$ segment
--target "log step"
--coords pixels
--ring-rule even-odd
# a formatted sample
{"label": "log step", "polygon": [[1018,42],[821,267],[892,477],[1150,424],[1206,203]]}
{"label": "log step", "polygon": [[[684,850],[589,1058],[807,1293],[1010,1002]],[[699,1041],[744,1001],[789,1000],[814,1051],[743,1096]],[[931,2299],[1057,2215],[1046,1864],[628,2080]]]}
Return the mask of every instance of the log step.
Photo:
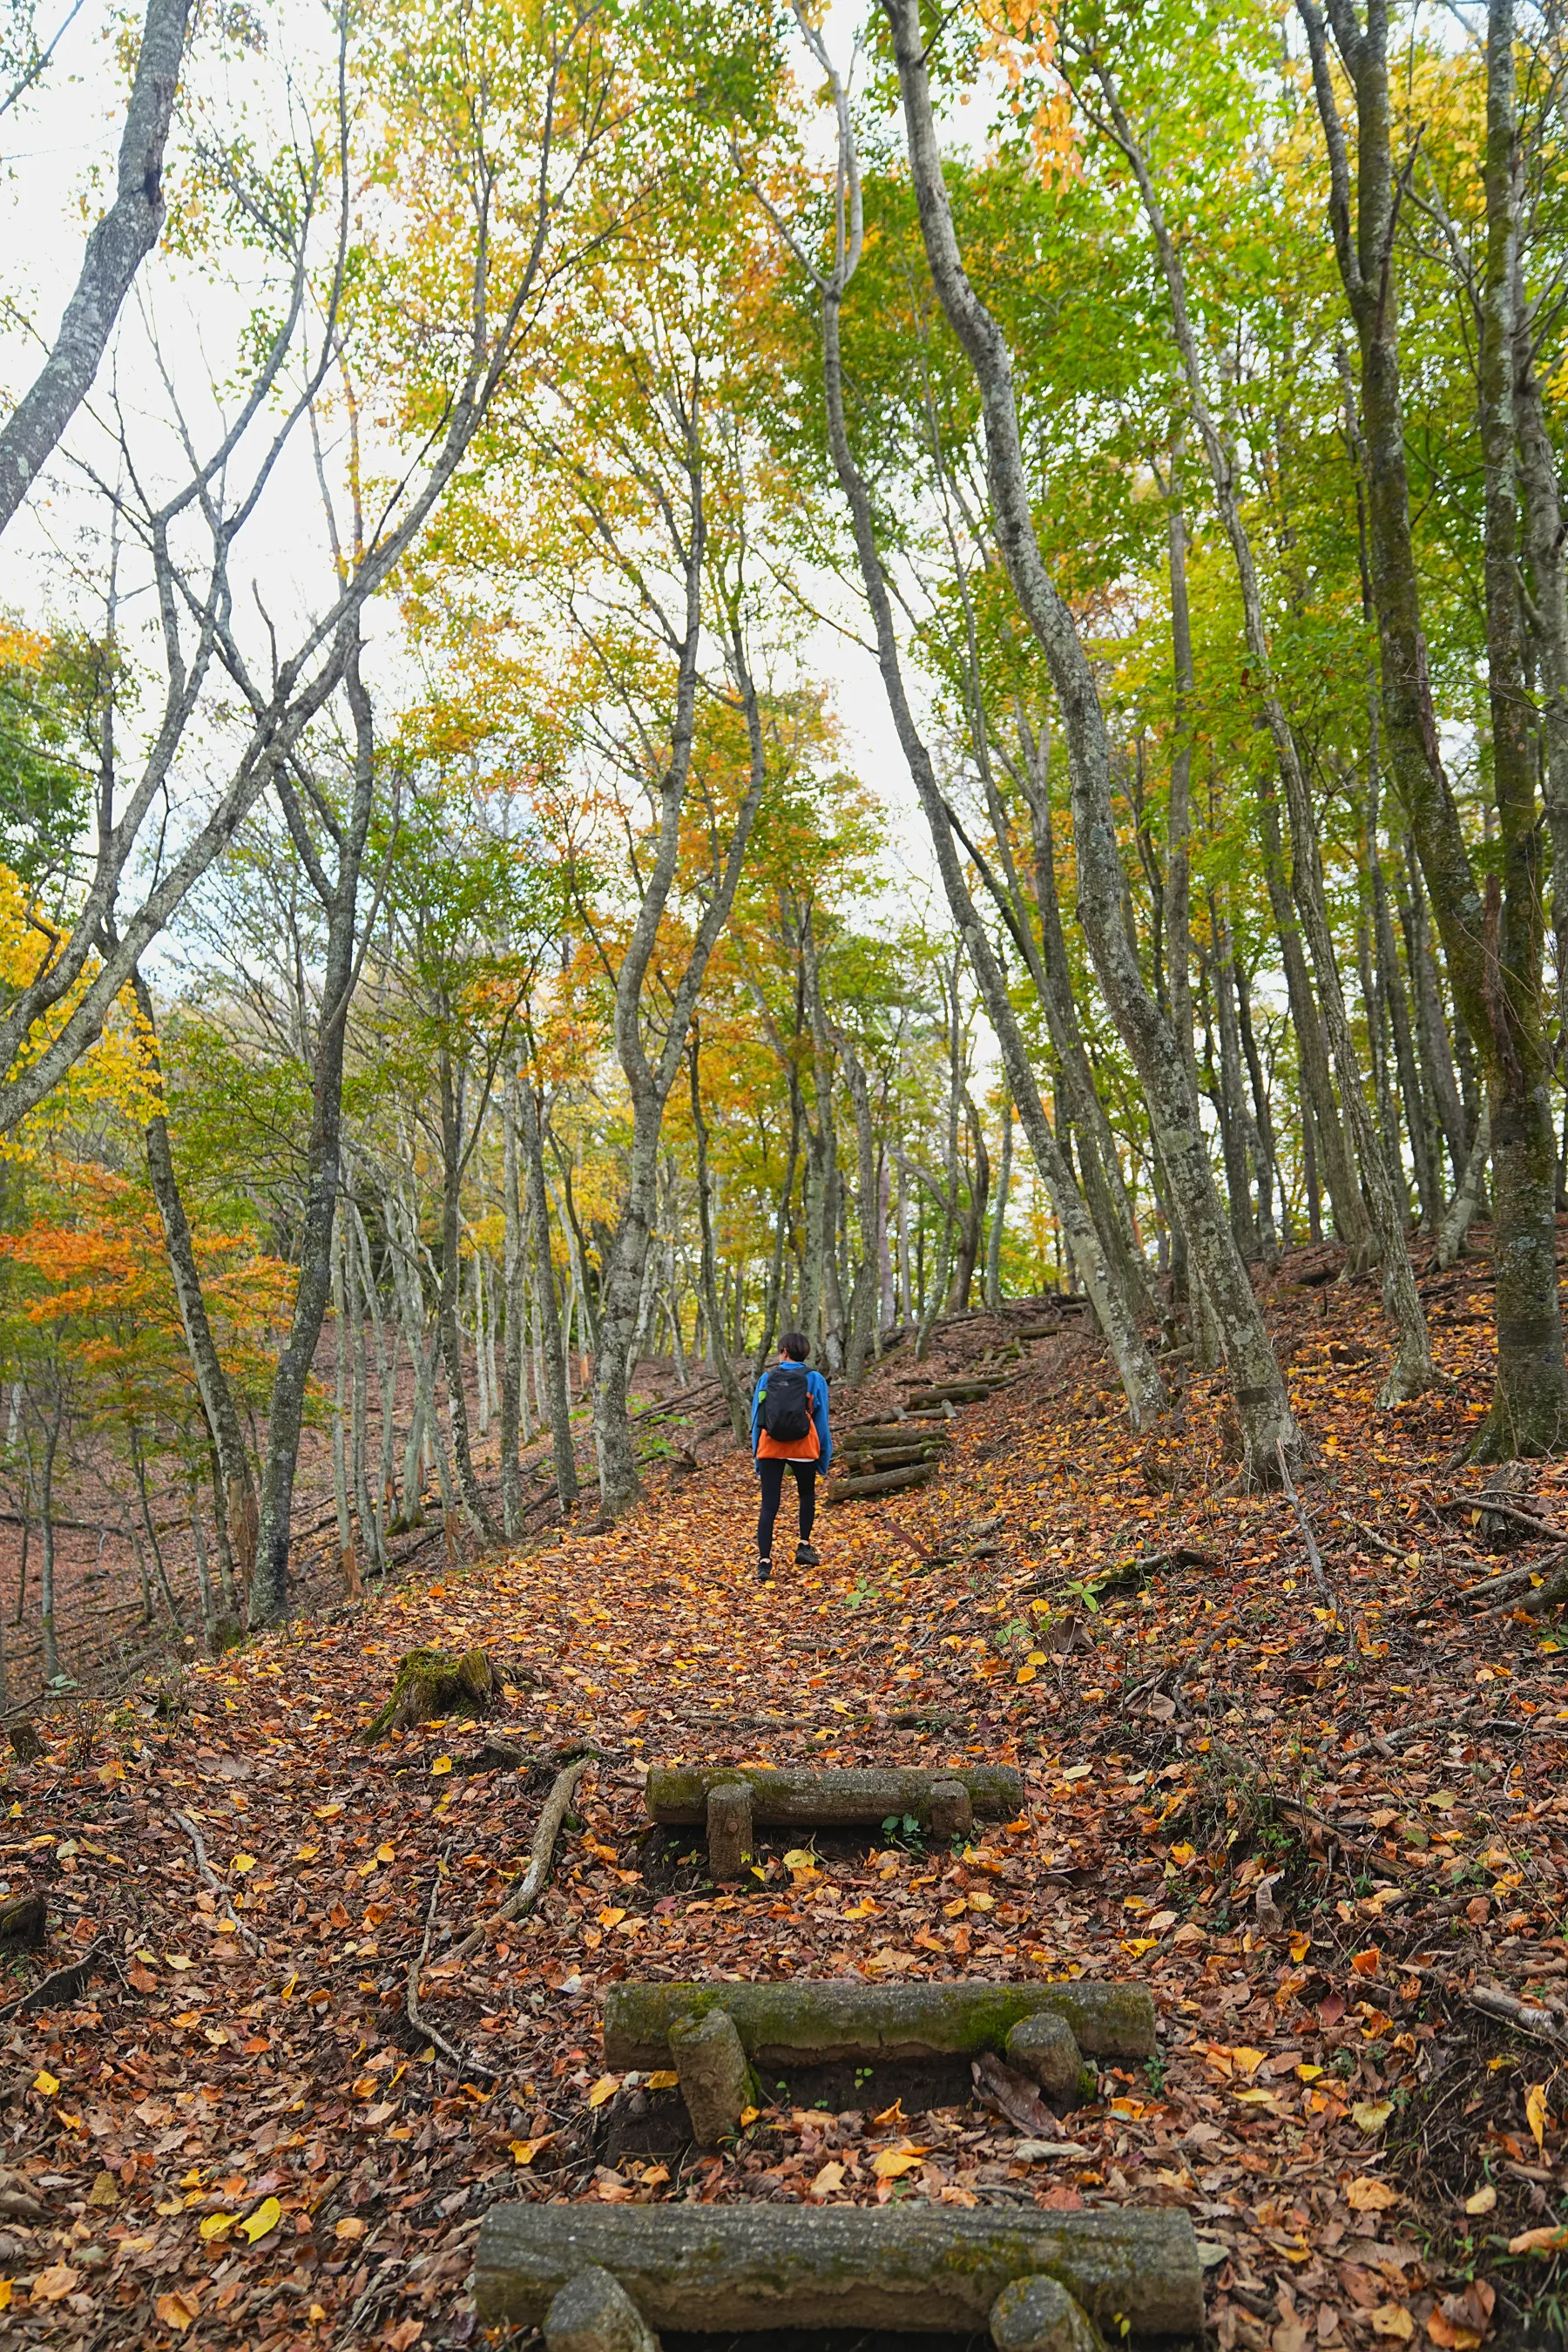
{"label": "log step", "polygon": [[540,2203],[493,2206],[483,2217],[477,2247],[473,2284],[481,2326],[541,2327],[557,2294],[584,2271],[599,2268],[616,2282],[647,2326],[686,2333],[852,2327],[944,2334],[984,2329],[998,2298],[1016,2281],[1049,2273],[1116,2344],[1127,2335],[1198,2335],[1204,2325],[1201,2263],[1191,2219],[1175,2210],[986,2213],[937,2207],[829,2207],[816,2211],[779,2204],[613,2206]]}
{"label": "log step", "polygon": [[875,1984],[857,1978],[814,1981],[616,1982],[606,1990],[603,2034],[608,2067],[658,2069],[669,2064],[669,2028],[676,2021],[719,2007],[731,2018],[748,2057],[763,2067],[826,2064],[846,2061],[893,2063],[1004,2052],[1012,2029],[1026,2019],[1050,2014],[1065,2019],[1080,2051],[1098,2056],[1147,2059],[1155,2050],[1155,2015],[1152,1996],[1142,1985],[1069,1980],[1025,1984],[969,1980]]}
{"label": "log step", "polygon": [[935,1461],[923,1461],[908,1466],[829,1481],[823,1498],[829,1504],[923,1486],[933,1476],[936,1465]]}
{"label": "log step", "polygon": [[941,1783],[957,1781],[966,1790],[973,1813],[983,1819],[1009,1820],[1022,1811],[1025,1802],[1024,1780],[1014,1768],[982,1766],[935,1771],[916,1768],[874,1767],[821,1770],[801,1768],[672,1766],[650,1769],[645,1786],[645,1803],[651,1821],[672,1827],[705,1823],[710,1792],[717,1785],[744,1781],[752,1791],[752,1814],[754,1823],[789,1827],[878,1826],[894,1815],[927,1821]]}

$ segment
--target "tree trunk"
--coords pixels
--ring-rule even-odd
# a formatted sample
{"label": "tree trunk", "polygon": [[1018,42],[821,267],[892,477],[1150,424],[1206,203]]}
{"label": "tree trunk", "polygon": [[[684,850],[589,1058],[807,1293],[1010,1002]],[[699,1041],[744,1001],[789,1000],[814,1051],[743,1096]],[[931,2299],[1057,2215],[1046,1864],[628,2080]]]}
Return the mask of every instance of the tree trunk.
{"label": "tree trunk", "polygon": [[342,1100],[347,1016],[354,982],[360,867],[374,803],[374,727],[370,701],[361,680],[357,646],[346,664],[345,690],[354,727],[355,749],[351,803],[342,835],[336,885],[324,896],[328,920],[307,1155],[306,1198],[300,1243],[299,1275],[290,1327],[276,1368],[269,1403],[268,1448],[262,1480],[257,1568],[249,1600],[252,1624],[279,1622],[288,1612],[291,1504],[305,1397],[330,1292],[332,1241],[341,1174]]}
{"label": "tree trunk", "polygon": [[[243,1581],[248,1584],[257,1554],[258,1514],[255,1484],[230,1386],[211,1329],[189,1226],[175,1174],[166,1116],[161,1109],[147,1123],[142,1131],[150,1181],[162,1223],[167,1254],[197,1390],[217,1452],[225,1489],[225,1514],[232,1553]],[[151,995],[138,967],[132,972],[132,988],[143,1034],[143,1050],[150,1057],[163,1093],[163,1070]]]}
{"label": "tree trunk", "polygon": [[0,533],[4,532],[90,388],[138,268],[155,245],[166,213],[163,180],[164,151],[175,103],[191,0],[149,0],[121,142],[115,199],[87,238],[79,278],[43,367],[0,430]]}
{"label": "tree trunk", "polygon": [[1119,855],[1111,793],[1110,745],[1092,671],[1070,615],[1045,569],[1036,540],[1006,345],[967,279],[955,239],[937,145],[917,0],[883,0],[893,32],[911,167],[926,248],[939,298],[976,375],[984,410],[988,476],[1001,551],[1021,608],[1047,656],[1066,722],[1069,747],[1081,919],[1109,1007],[1138,1070],[1167,1179],[1210,1309],[1219,1326],[1243,1438],[1245,1475],[1257,1484],[1278,1483],[1280,1452],[1288,1464],[1300,1459],[1300,1442],[1281,1375],[1246,1271],[1229,1233],[1190,1096],[1184,1056],[1145,985],[1123,919],[1125,879]]}
{"label": "tree trunk", "polygon": [[721,1384],[736,1444],[744,1446],[749,1442],[749,1419],[746,1402],[726,1344],[725,1323],[718,1295],[708,1152],[708,1129],[702,1108],[700,1069],[700,1040],[699,1023],[692,1019],[689,1056],[691,1105],[696,1146],[698,1204],[700,1239],[700,1284],[708,1332],[710,1362]]}
{"label": "tree trunk", "polygon": [[1393,253],[1400,182],[1394,163],[1385,9],[1374,5],[1363,31],[1346,0],[1334,0],[1331,20],[1355,106],[1357,152],[1353,215],[1350,164],[1319,0],[1297,0],[1310,47],[1314,89],[1330,161],[1330,216],[1339,269],[1359,338],[1371,581],[1380,637],[1384,730],[1394,781],[1409,820],[1459,1011],[1485,1061],[1492,1124],[1498,1370],[1491,1414],[1475,1449],[1484,1458],[1553,1450],[1568,1430],[1568,1396],[1555,1261],[1555,1150],[1549,1113],[1540,971],[1539,840],[1519,638],[1517,592],[1518,531],[1513,387],[1518,197],[1511,0],[1494,0],[1489,13],[1486,183],[1487,239],[1481,304],[1480,417],[1485,478],[1489,673],[1503,878],[1479,877],[1440,751],[1411,530]]}
{"label": "tree trunk", "polygon": [[985,1305],[994,1311],[1001,1305],[1001,1257],[1005,1222],[1011,1175],[1013,1142],[1013,1107],[1010,1094],[1004,1093],[1003,1130],[994,1206],[987,1246],[984,1291]]}

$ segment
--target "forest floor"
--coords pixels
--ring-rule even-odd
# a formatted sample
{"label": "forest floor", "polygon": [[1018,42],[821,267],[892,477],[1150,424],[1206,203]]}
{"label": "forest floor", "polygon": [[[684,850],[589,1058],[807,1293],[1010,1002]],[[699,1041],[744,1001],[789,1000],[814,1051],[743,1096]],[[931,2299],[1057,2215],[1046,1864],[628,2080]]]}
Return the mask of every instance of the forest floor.
{"label": "forest floor", "polygon": [[[1018,1381],[959,1415],[943,1472],[925,1489],[824,1513],[821,1565],[754,1584],[750,1465],[715,1440],[695,1475],[658,1470],[646,1503],[608,1533],[584,1516],[548,1545],[395,1585],[358,1611],[255,1639],[221,1662],[41,1721],[45,1753],[5,1768],[0,1888],[46,1893],[48,1944],[7,1962],[8,2000],[88,1953],[89,1981],[0,2024],[0,2322],[16,2345],[442,2347],[475,2340],[467,2279],[481,2211],[500,2199],[937,2200],[964,2206],[1178,2204],[1194,2215],[1222,2352],[1556,2341],[1568,2295],[1567,1671],[1548,1616],[1479,1613],[1464,1589],[1500,1567],[1551,1561],[1550,1538],[1462,1507],[1481,1481],[1455,1460],[1488,1395],[1489,1281],[1481,1254],[1423,1284],[1447,1387],[1390,1414],[1373,1404],[1384,1353],[1376,1292],[1299,1253],[1270,1285],[1268,1307],[1316,1458],[1300,1492],[1324,1564],[1315,1576],[1289,1500],[1233,1493],[1218,1381],[1185,1375],[1183,1408],[1151,1441],[1130,1435],[1100,1351],[1080,1323],[1030,1343]],[[1027,2163],[1007,2121],[931,2084],[791,2085],[724,2154],[697,2154],[679,2134],[674,2095],[605,2073],[598,2020],[605,1983],[628,1975],[1036,1977],[1087,1972],[1149,1982],[1163,2019],[1159,2058],[1105,2071],[1098,2103],[1062,2120],[1076,2154]],[[650,1760],[795,1761],[1014,1761],[1026,1777],[1026,1813],[952,1852],[883,1832],[764,1845],[753,1889],[716,1891],[692,1834],[649,1832],[641,1785]],[[479,1643],[507,1678],[493,1723],[432,1725],[368,1749],[358,1737],[408,1649]],[[516,1880],[559,1760],[588,1739],[598,1748],[535,1916],[449,1958]],[[983,1317],[939,1331],[932,1364],[955,1373],[1008,1336]],[[1516,1511],[1568,1527],[1568,1466],[1542,1465]],[[423,1952],[419,2008],[466,2063],[453,2066],[405,2017],[409,1967]],[[853,1410],[883,1410],[913,1368],[892,1356]],[[530,1751],[525,1769],[486,1768],[491,1737]]]}

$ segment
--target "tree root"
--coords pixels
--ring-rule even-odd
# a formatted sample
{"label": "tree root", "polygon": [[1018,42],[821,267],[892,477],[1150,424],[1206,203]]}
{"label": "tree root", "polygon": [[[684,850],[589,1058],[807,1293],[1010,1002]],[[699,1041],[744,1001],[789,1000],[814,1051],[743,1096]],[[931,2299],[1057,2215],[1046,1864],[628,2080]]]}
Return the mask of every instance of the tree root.
{"label": "tree root", "polygon": [[527,1916],[536,1906],[548,1882],[557,1840],[579,1779],[590,1765],[602,1759],[602,1751],[594,1748],[567,1763],[558,1772],[536,1827],[528,1869],[521,1883],[496,1913],[474,1929],[455,1948],[453,1958],[463,1958],[473,1953],[494,1929]]}
{"label": "tree root", "polygon": [[91,1975],[110,1963],[110,1945],[109,1937],[100,1937],[77,1959],[52,1972],[29,1990],[0,2011],[0,2024],[37,2009],[52,2007],[58,2000],[73,1999],[84,1989]]}

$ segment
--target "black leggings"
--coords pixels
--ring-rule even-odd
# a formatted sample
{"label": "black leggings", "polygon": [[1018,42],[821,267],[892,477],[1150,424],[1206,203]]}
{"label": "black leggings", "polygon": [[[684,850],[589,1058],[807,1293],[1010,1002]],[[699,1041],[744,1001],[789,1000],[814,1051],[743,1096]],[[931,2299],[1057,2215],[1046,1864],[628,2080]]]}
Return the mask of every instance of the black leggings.
{"label": "black leggings", "polygon": [[817,1465],[816,1461],[759,1456],[756,1464],[763,1495],[756,1534],[759,1558],[770,1559],[773,1527],[780,1507],[785,1468],[794,1472],[798,1492],[800,1541],[808,1540],[815,1519]]}

